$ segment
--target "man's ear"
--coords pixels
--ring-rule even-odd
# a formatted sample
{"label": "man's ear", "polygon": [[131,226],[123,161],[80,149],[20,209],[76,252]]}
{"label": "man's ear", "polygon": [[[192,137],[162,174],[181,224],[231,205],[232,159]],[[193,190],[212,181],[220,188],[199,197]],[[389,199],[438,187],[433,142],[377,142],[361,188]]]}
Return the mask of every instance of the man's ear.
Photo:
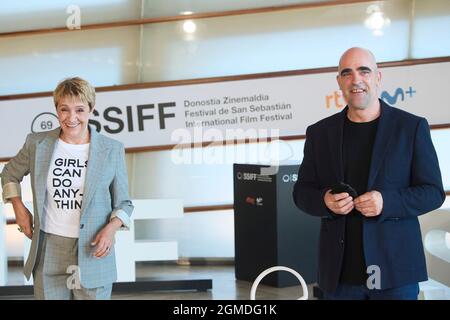
{"label": "man's ear", "polygon": [[382,76],[381,71],[378,70],[377,75],[377,80],[379,87],[381,84]]}

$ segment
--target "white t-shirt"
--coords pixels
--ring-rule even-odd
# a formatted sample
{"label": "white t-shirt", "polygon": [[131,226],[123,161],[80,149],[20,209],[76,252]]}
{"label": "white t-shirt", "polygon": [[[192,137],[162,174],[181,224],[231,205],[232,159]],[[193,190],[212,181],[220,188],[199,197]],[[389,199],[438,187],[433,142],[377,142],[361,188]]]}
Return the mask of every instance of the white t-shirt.
{"label": "white t-shirt", "polygon": [[55,148],[53,156],[50,165],[47,180],[47,189],[44,207],[43,222],[41,229],[45,232],[66,237],[75,238],[79,238],[79,232],[80,216],[83,197],[85,178],[88,160],[89,148],[89,144],[69,144],[59,139]]}

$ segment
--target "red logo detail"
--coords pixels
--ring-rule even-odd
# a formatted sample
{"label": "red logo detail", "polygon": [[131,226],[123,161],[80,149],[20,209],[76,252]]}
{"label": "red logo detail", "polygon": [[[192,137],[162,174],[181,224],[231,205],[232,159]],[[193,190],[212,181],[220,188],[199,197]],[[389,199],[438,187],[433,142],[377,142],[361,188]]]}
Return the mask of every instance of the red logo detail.
{"label": "red logo detail", "polygon": [[246,199],[246,203],[253,205],[255,205],[255,200],[256,202],[255,198],[251,197],[247,197]]}

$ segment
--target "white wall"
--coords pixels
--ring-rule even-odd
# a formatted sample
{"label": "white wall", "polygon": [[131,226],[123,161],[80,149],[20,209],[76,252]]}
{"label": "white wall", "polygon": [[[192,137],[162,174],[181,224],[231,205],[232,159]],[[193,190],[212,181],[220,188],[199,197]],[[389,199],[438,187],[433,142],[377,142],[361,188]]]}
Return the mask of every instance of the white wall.
{"label": "white wall", "polygon": [[179,258],[234,258],[234,221],[233,210],[225,210],[221,211],[192,213],[186,214],[182,220],[176,219],[153,221],[142,221],[136,225],[136,239],[145,239],[149,237],[162,240],[174,240],[178,241]]}
{"label": "white wall", "polygon": [[348,47],[361,46],[370,48],[380,62],[407,59],[409,24],[409,0],[385,2],[383,8],[392,22],[382,37],[374,36],[370,30],[364,27],[367,4],[358,4],[258,14],[196,20],[197,31],[193,34],[186,34],[183,30],[183,21],[167,23],[144,25],[143,60],[142,81],[186,79],[217,76],[325,67],[337,65],[338,58]]}
{"label": "white wall", "polygon": [[137,57],[139,52],[139,27],[115,28],[114,33],[106,29],[68,33],[42,34],[43,35],[0,39],[0,71],[9,76],[0,78],[0,95],[13,94],[27,92],[53,91],[59,81],[68,77],[79,76],[89,80],[95,86],[103,86],[137,82],[139,70]]}
{"label": "white wall", "polygon": [[[414,27],[412,53],[413,58],[423,58],[433,56],[448,56],[450,51],[450,39],[449,35],[450,25],[450,1],[446,0],[420,0],[416,2],[415,12],[416,16]],[[437,41],[430,41],[430,39],[440,39]]]}
{"label": "white wall", "polygon": [[0,1],[0,32],[8,32],[38,29],[65,27],[67,19],[73,14],[74,10],[67,10],[71,5],[75,5],[79,7],[81,16],[81,25],[135,19],[140,18],[140,13],[141,1],[133,0],[60,0],[56,1],[52,0],[28,0],[24,1]]}

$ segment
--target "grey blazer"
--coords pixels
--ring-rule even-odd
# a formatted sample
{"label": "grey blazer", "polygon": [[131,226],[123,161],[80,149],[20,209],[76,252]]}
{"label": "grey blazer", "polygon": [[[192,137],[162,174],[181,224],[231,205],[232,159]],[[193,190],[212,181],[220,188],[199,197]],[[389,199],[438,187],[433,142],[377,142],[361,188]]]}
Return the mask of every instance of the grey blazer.
{"label": "grey blazer", "polygon": [[[78,262],[80,270],[82,286],[86,288],[95,288],[110,284],[117,279],[114,246],[108,256],[98,259],[92,256],[93,248],[90,244],[101,229],[114,217],[121,218],[125,230],[129,225],[133,206],[128,194],[128,182],[126,170],[123,144],[100,134],[94,128],[89,126],[91,137],[87,170],[86,174],[84,195],[81,209],[80,230],[78,245]],[[6,204],[9,198],[21,195],[20,183],[27,174],[31,173],[31,184],[33,193],[34,229],[29,255],[24,268],[24,273],[28,280],[33,272],[39,242],[40,228],[46,193],[46,183],[50,164],[55,145],[60,133],[60,127],[47,132],[29,134],[24,145],[17,155],[6,164],[1,174],[1,179],[3,190],[3,199]]]}

